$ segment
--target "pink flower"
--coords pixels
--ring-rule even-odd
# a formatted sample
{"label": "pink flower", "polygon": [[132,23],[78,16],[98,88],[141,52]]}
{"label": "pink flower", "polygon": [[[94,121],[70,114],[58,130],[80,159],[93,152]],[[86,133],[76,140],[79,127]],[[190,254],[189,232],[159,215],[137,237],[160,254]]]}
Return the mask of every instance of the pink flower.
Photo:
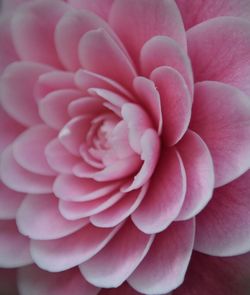
{"label": "pink flower", "polygon": [[[249,274],[249,254],[231,258],[223,258],[247,253],[250,249],[250,108],[250,2],[246,0],[189,0],[30,0],[3,0],[0,28],[1,52],[1,153],[0,238],[0,266],[4,268],[19,268],[18,287],[21,295],[67,294],[107,295],[160,294],[188,295],[197,294],[248,294],[250,285],[242,285]],[[239,287],[224,287],[231,275],[217,271],[225,268],[226,262],[239,273],[235,280]]]}

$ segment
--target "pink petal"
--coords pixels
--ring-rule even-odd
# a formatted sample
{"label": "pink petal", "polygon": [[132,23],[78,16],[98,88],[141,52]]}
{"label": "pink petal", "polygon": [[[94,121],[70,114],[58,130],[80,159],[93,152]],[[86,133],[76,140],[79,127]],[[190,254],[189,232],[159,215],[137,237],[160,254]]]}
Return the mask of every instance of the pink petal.
{"label": "pink petal", "polygon": [[60,130],[70,119],[68,112],[68,104],[81,96],[81,92],[73,89],[64,89],[62,90],[58,90],[51,92],[42,99],[40,100],[39,105],[39,113],[44,122],[51,127],[55,129]]}
{"label": "pink petal", "polygon": [[181,141],[178,143],[177,148],[179,152],[184,165],[185,170],[187,179],[187,189],[184,202],[181,210],[178,216],[178,220],[184,220],[189,219],[194,216],[198,213],[205,207],[212,196],[214,185],[214,171],[212,159],[209,151],[207,147],[200,137],[195,133],[191,131],[188,131]]}
{"label": "pink petal", "polygon": [[215,170],[215,184],[217,187],[225,184],[237,178],[249,168],[250,160],[250,105],[249,98],[236,88],[222,83],[211,81],[206,81],[196,84],[195,91],[195,97],[192,112],[192,119],[190,128],[200,135],[207,145],[211,153],[213,159]]}
{"label": "pink petal", "polygon": [[150,80],[144,77],[136,77],[133,82],[134,89],[137,95],[136,99],[143,107],[148,113],[154,122],[155,126],[158,131],[159,135],[162,131],[162,118],[161,105],[159,93],[156,88],[155,84]]}
{"label": "pink petal", "polygon": [[202,254],[194,251],[188,271],[183,284],[179,288],[174,291],[173,295],[194,295],[198,294],[207,295],[226,295],[248,295],[250,290],[250,283],[249,279],[250,275],[250,252],[244,255],[222,258]]}
{"label": "pink petal", "polygon": [[0,269],[0,292],[1,294],[16,295],[18,294],[17,285],[17,270],[15,269],[9,269],[4,268]]}
{"label": "pink petal", "polygon": [[72,6],[78,9],[85,9],[93,12],[101,17],[105,19],[107,19],[112,5],[114,0],[72,0],[68,0],[68,3]]}
{"label": "pink petal", "polygon": [[168,145],[173,145],[177,143],[181,138],[187,130],[190,120],[191,115],[192,99],[189,92],[186,84],[183,78],[177,71],[170,67],[164,66],[156,69],[151,73],[151,78],[155,83],[160,95],[163,120],[163,132],[162,136],[165,144]]}
{"label": "pink petal", "polygon": [[1,158],[0,168],[1,174],[1,178],[4,184],[10,188],[14,190],[19,192],[39,194],[44,193],[48,193],[52,192],[52,185],[54,181],[54,177],[35,174],[26,170],[19,165],[16,161],[13,156],[12,147],[10,146],[2,153]]}
{"label": "pink petal", "polygon": [[195,249],[206,254],[218,256],[230,256],[245,253],[250,250],[250,215],[249,188],[250,172],[248,171],[243,176],[223,187],[216,189],[213,197],[206,208],[201,213],[197,218],[197,228],[195,245]]}
{"label": "pink petal", "polygon": [[55,1],[45,0],[43,1],[29,2],[25,5],[22,5],[18,11],[15,14],[12,20],[12,34],[15,47],[19,55],[22,60],[34,61],[55,66],[60,68],[60,63],[58,59],[56,50],[54,44],[54,31],[57,23],[60,18],[67,10],[67,5],[60,1]]}
{"label": "pink petal", "polygon": [[[83,68],[105,76],[114,80],[126,87],[131,87],[132,81],[136,74],[135,70],[131,62],[123,51],[108,33],[101,29],[90,31],[83,36],[80,41],[79,46],[79,57],[81,64]],[[102,49],[100,52],[100,48]]]}
{"label": "pink petal", "polygon": [[106,196],[108,194],[113,191],[121,185],[121,182],[117,181],[118,182],[106,182],[108,183],[101,182],[97,182],[91,179],[84,178],[80,178],[70,175],[59,175],[56,179],[54,185],[54,192],[57,197],[66,201],[75,201],[77,202],[94,200],[95,199]]}
{"label": "pink petal", "polygon": [[24,196],[22,193],[14,192],[16,191],[11,190],[5,186],[1,181],[0,184],[0,219],[15,219],[16,215],[16,213],[23,200]]}
{"label": "pink petal", "polygon": [[38,112],[37,105],[34,98],[34,86],[39,76],[44,73],[50,71],[50,67],[44,65],[28,62],[17,62],[9,65],[6,69],[1,79],[1,101],[2,105],[9,115],[22,124],[26,126],[32,126],[36,124],[41,122]]}
{"label": "pink petal", "polygon": [[18,211],[17,216],[17,223],[19,231],[24,235],[32,239],[44,240],[51,239],[57,239],[68,235],[78,230],[89,222],[87,219],[83,219],[76,221],[69,221],[64,218],[60,213],[58,209],[58,199],[53,195],[28,195],[24,200],[21,206]]}
{"label": "pink petal", "polygon": [[151,39],[145,43],[141,50],[140,57],[140,61],[142,72],[145,76],[149,76],[152,71],[158,67],[163,66],[168,66],[178,71],[183,77],[189,89],[191,95],[193,95],[193,77],[191,64],[189,58],[187,54],[179,44],[172,39],[166,36],[156,36]]}
{"label": "pink petal", "polygon": [[49,176],[50,175],[56,175],[55,171],[50,168],[46,159],[45,154],[45,148],[49,141],[55,137],[56,133],[51,129],[45,125],[36,125],[36,126],[29,128],[18,137],[13,144],[13,154],[15,159],[20,166],[29,171],[35,173]]}
{"label": "pink petal", "polygon": [[2,0],[1,3],[1,11],[7,14],[7,13],[15,11],[15,9],[19,6],[17,5],[21,5],[21,4],[26,2],[30,0]]}
{"label": "pink petal", "polygon": [[0,266],[7,268],[13,268],[23,266],[32,263],[32,259],[30,255],[29,246],[29,239],[21,235],[18,231],[16,227],[15,221],[4,221],[0,220],[0,254],[1,252],[0,261]]}
{"label": "pink petal", "polygon": [[189,55],[192,61],[195,80],[200,81],[210,80],[223,82],[235,86],[250,95],[250,81],[249,77],[250,73],[250,67],[248,62],[250,47],[250,23],[239,18],[231,17],[220,17],[205,22],[190,29],[187,34],[188,38]]}
{"label": "pink petal", "polygon": [[175,0],[181,12],[186,29],[187,29],[197,24],[216,17],[223,16],[235,16],[245,18],[249,21],[250,15],[250,4],[248,0],[240,0],[242,1],[234,0],[221,1],[219,0],[205,0],[207,1],[201,0],[192,1],[180,0]]}
{"label": "pink petal", "polygon": [[43,295],[47,294],[52,295],[69,295],[67,294],[82,295],[84,294],[89,295],[98,295],[99,289],[89,284],[82,276],[77,268],[74,268],[70,270],[63,272],[56,273],[46,272],[33,265],[31,266],[19,269],[18,284],[20,295]]}
{"label": "pink petal", "polygon": [[127,282],[126,282],[120,286],[116,288],[105,289],[101,289],[101,291],[97,294],[100,295],[133,295],[141,295],[141,293],[139,293],[131,287],[129,286]]}
{"label": "pink petal", "polygon": [[94,225],[100,227],[113,227],[117,225],[124,220],[131,214],[132,214],[139,205],[143,199],[147,191],[148,187],[148,185],[144,185],[140,190],[134,190],[128,193],[127,192],[125,197],[124,197],[112,206],[109,208],[99,213],[90,216],[90,222]]}
{"label": "pink petal", "polygon": [[74,166],[82,160],[78,157],[74,156],[70,153],[65,148],[60,142],[57,138],[49,142],[45,149],[45,155],[49,165],[56,171],[60,172],[61,173],[67,173],[71,174]]}
{"label": "pink petal", "polygon": [[123,283],[140,263],[147,253],[153,241],[154,236],[146,235],[138,230],[136,228],[129,220],[120,230],[118,234],[113,238],[105,248],[92,258],[80,265],[80,270],[88,282],[94,285],[106,288],[117,287]]}
{"label": "pink petal", "polygon": [[[176,40],[185,50],[186,46],[186,41],[184,28],[179,11],[174,1],[157,1],[145,0],[147,1],[131,0],[124,1],[122,0],[114,1],[109,18],[109,22],[116,32],[135,61],[138,61],[139,52],[145,42],[155,35],[165,35]],[[123,17],[128,16],[130,17]]]}
{"label": "pink petal", "polygon": [[91,225],[87,225],[87,226],[80,230],[66,237],[59,239],[53,240],[39,241],[33,240],[31,243],[31,254],[35,262],[40,268],[53,272],[63,271],[80,264],[84,262],[89,259],[95,255],[112,239],[119,229],[119,226],[115,228],[109,229],[102,229],[95,227]]}
{"label": "pink petal", "polygon": [[163,150],[157,167],[152,178],[146,195],[142,203],[135,211],[132,216],[132,220],[138,228],[144,232],[149,234],[163,231],[178,215],[183,203],[186,190],[186,177],[182,161],[177,151],[174,149],[165,149]]}
{"label": "pink petal", "polygon": [[162,294],[171,291],[180,285],[183,281],[188,266],[192,251],[194,238],[195,226],[194,220],[182,222],[177,222],[170,226],[167,230],[156,236],[155,240],[147,255],[142,262],[128,280],[129,284],[139,292],[150,294]]}

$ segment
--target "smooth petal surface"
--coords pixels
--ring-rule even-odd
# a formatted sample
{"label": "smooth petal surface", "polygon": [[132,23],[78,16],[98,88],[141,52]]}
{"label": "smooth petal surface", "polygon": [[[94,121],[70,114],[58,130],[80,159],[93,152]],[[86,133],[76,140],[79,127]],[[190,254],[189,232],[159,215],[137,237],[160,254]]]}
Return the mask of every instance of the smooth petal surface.
{"label": "smooth petal surface", "polygon": [[175,70],[170,67],[165,66],[155,69],[151,74],[151,78],[155,83],[160,95],[163,121],[163,132],[162,136],[165,145],[169,146],[173,145],[179,141],[186,131],[188,127],[190,121],[191,113],[191,107],[192,99],[189,92],[186,84],[184,80],[180,74]]}
{"label": "smooth petal surface", "polygon": [[200,81],[211,80],[223,82],[235,86],[250,95],[250,66],[248,61],[249,57],[250,43],[250,22],[234,17],[222,17],[210,20],[194,27],[187,32],[188,44],[188,50],[192,65],[193,68],[195,81]]}
{"label": "smooth petal surface", "polygon": [[29,239],[20,234],[17,229],[15,221],[2,221],[1,219],[0,224],[0,267],[12,268],[19,267],[32,263],[32,260],[30,255],[29,246]]}
{"label": "smooth petal surface", "polygon": [[250,173],[249,171],[236,180],[222,187],[215,190],[213,197],[207,206],[197,217],[197,229],[196,234],[195,249],[206,254],[217,256],[229,256],[238,255],[250,251],[250,194],[249,189]]}
{"label": "smooth petal surface", "polygon": [[[164,0],[166,1],[157,1],[145,0],[147,1],[133,0],[124,1],[122,0],[116,0],[112,6],[109,18],[109,22],[121,39],[130,54],[135,61],[138,61],[139,52],[145,42],[155,35],[165,35],[176,40],[185,50],[186,46],[186,41],[184,28],[179,11],[174,1]],[[124,18],[124,14],[129,17]]]}
{"label": "smooth petal surface", "polygon": [[53,195],[28,195],[24,200],[19,209],[17,215],[17,223],[19,231],[24,235],[32,239],[42,240],[53,239],[57,239],[68,235],[76,231],[88,223],[88,219],[83,219],[75,221],[70,221],[65,219],[60,213],[58,209],[58,202],[57,198]]}
{"label": "smooth petal surface", "polygon": [[177,287],[183,282],[184,278],[192,252],[194,238],[195,228],[194,220],[191,220],[183,222],[176,222],[163,232],[157,235],[147,255],[128,280],[129,284],[139,292],[150,294],[162,294],[171,291]]}
{"label": "smooth petal surface", "polygon": [[136,226],[142,231],[149,234],[163,231],[177,216],[183,203],[186,190],[186,178],[183,164],[178,153],[175,149],[165,149],[167,150],[162,150],[158,165],[152,177],[147,194],[141,204],[132,215],[132,219]]}
{"label": "smooth petal surface", "polygon": [[33,265],[23,268],[19,269],[18,282],[18,288],[21,295],[43,295],[47,294],[54,295],[69,295],[67,294],[81,295],[85,294],[92,295],[98,295],[99,289],[89,284],[81,275],[78,269],[76,268],[64,272],[54,273],[46,272]]}
{"label": "smooth petal surface", "polygon": [[95,227],[91,225],[87,225],[87,226],[73,234],[67,236],[61,239],[54,240],[38,241],[33,240],[31,243],[31,254],[35,262],[39,267],[48,271],[54,272],[63,271],[78,265],[91,258],[97,253],[112,239],[119,229],[120,227],[109,229],[102,229]]}
{"label": "smooth petal surface", "polygon": [[142,294],[138,292],[131,287],[129,286],[127,282],[126,282],[117,288],[105,289],[101,289],[101,291],[97,294],[100,295],[133,295],[138,295]]}
{"label": "smooth petal surface", "polygon": [[215,186],[221,186],[233,180],[238,177],[248,169],[250,165],[250,104],[249,99],[244,93],[233,87],[222,83],[210,81],[206,81],[196,84],[194,102],[192,112],[192,118],[190,128],[200,135],[207,145],[211,153],[213,159],[215,171]]}
{"label": "smooth petal surface", "polygon": [[195,133],[191,131],[188,131],[181,141],[178,143],[177,148],[180,154],[185,169],[187,180],[187,189],[184,202],[181,210],[178,216],[178,220],[185,220],[190,218],[194,216],[205,207],[208,202],[212,196],[214,185],[214,171],[212,159],[209,151],[207,147],[200,137]]}
{"label": "smooth petal surface", "polygon": [[135,228],[131,221],[127,221],[127,222],[105,248],[92,258],[79,266],[82,273],[86,279],[88,281],[94,285],[107,288],[117,287],[123,283],[139,264],[147,253],[153,241],[154,236],[146,235]]}

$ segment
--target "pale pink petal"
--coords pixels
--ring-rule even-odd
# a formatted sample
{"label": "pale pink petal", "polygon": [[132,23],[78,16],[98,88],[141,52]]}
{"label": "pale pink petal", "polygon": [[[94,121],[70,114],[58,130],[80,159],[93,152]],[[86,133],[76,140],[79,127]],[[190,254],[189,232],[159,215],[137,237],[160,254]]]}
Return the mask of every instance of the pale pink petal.
{"label": "pale pink petal", "polygon": [[120,286],[116,288],[105,289],[101,289],[101,291],[97,294],[100,295],[133,295],[142,295],[142,294],[138,292],[131,287],[129,286],[127,282],[125,282]]}
{"label": "pale pink petal", "polygon": [[1,83],[0,87],[1,95],[1,101],[2,105],[9,115],[25,126],[32,126],[36,124],[41,122],[38,112],[37,105],[35,101],[34,92],[34,86],[37,80],[40,75],[51,70],[51,68],[47,66],[40,64],[28,62],[16,62],[9,65],[4,72],[3,76],[1,78]]}
{"label": "pale pink petal", "polygon": [[60,141],[56,138],[49,142],[45,149],[45,155],[49,165],[53,168],[53,170],[57,171],[61,173],[72,173],[73,167],[82,160],[81,159],[81,158],[74,156],[66,150],[64,146],[60,143]]}
{"label": "pale pink petal", "polygon": [[126,87],[131,87],[132,81],[136,74],[135,70],[131,62],[123,51],[110,35],[101,29],[90,31],[83,36],[80,41],[79,46],[79,57],[81,64],[83,68],[105,76],[114,80]]}
{"label": "pale pink petal", "polygon": [[154,233],[163,231],[178,215],[183,203],[186,190],[186,177],[182,161],[177,151],[174,149],[166,149],[162,150],[158,165],[153,175],[146,195],[142,203],[135,211],[132,216],[132,220],[139,229],[146,233]]}
{"label": "pale pink petal", "polygon": [[19,165],[16,161],[13,156],[12,147],[10,146],[2,153],[1,158],[0,168],[1,174],[1,178],[4,184],[15,191],[27,193],[33,193],[37,194],[44,193],[48,193],[52,192],[52,186],[54,181],[54,177],[35,174],[26,170]]}
{"label": "pale pink petal", "polygon": [[235,86],[250,95],[250,66],[248,61],[250,48],[250,22],[244,20],[239,18],[231,17],[220,17],[205,22],[190,29],[187,34],[188,39],[189,55],[192,62],[195,80],[200,81],[210,80],[223,82]]}
{"label": "pale pink petal", "polygon": [[190,120],[191,115],[192,99],[188,90],[188,88],[182,76],[174,69],[170,67],[164,66],[155,69],[151,74],[151,78],[155,83],[160,95],[161,101],[161,105],[163,121],[163,131],[162,135],[164,143],[169,146],[175,144],[179,141],[186,131],[188,127]]}
{"label": "pale pink petal", "polygon": [[20,166],[31,172],[44,175],[56,175],[55,171],[51,169],[51,168],[48,164],[47,160],[45,156],[45,148],[48,143],[55,137],[56,133],[52,129],[45,125],[36,125],[36,126],[29,128],[18,137],[13,144],[13,154],[15,159]]}
{"label": "pale pink petal", "polygon": [[201,0],[190,1],[182,0],[175,0],[181,12],[186,29],[187,29],[197,24],[216,17],[223,16],[232,16],[241,17],[249,20],[250,16],[250,2],[247,0],[229,0],[225,1],[217,0],[205,0],[207,1]]}
{"label": "pale pink petal", "polygon": [[56,273],[46,272],[33,265],[31,266],[19,269],[18,284],[18,288],[21,295],[43,295],[47,294],[52,295],[70,295],[68,294],[81,295],[85,294],[88,295],[97,295],[99,291],[99,288],[97,288],[88,283],[82,276],[77,268],[74,268],[70,270],[63,272]]}
{"label": "pale pink petal", "polygon": [[162,294],[171,291],[177,287],[183,282],[192,252],[194,239],[195,227],[194,219],[183,222],[176,222],[163,232],[161,234],[157,235],[153,244],[147,255],[142,262],[128,280],[129,284],[139,292],[150,294]]}
{"label": "pale pink petal", "polygon": [[191,95],[193,95],[193,77],[191,64],[189,58],[187,54],[179,44],[172,39],[166,36],[156,36],[151,39],[145,43],[141,50],[140,57],[140,61],[142,73],[146,76],[150,76],[151,72],[158,67],[163,66],[168,66],[173,68],[179,72],[183,77],[188,86]]}
{"label": "pale pink petal", "polygon": [[150,80],[144,77],[139,76],[141,77],[136,77],[133,82],[133,86],[136,93],[137,94],[136,101],[138,101],[151,116],[156,128],[157,129],[159,134],[162,132],[162,118],[161,105],[159,93],[154,83]]}
{"label": "pale pink petal", "polygon": [[16,192],[8,188],[1,182],[0,183],[0,219],[6,219],[4,220],[11,219],[15,219],[17,210],[20,206],[22,201],[23,201],[24,195],[21,193]]}
{"label": "pale pink petal", "polygon": [[194,251],[191,260],[184,282],[180,287],[173,292],[173,295],[212,295],[249,295],[250,289],[250,283],[249,279],[250,275],[250,252],[244,255],[223,258],[206,255]]}
{"label": "pale pink petal", "polygon": [[76,231],[88,223],[88,219],[83,219],[75,221],[70,221],[65,219],[60,213],[58,209],[58,199],[53,195],[28,195],[24,200],[19,209],[17,215],[17,225],[19,230],[23,235],[27,236],[32,239],[44,240],[51,239],[57,239],[68,235]]}
{"label": "pale pink petal", "polygon": [[25,130],[25,128],[17,122],[10,117],[9,116],[3,109],[0,105],[0,122],[1,120],[0,129],[1,138],[0,145],[0,151],[2,152],[8,145],[12,143],[15,138]]}
{"label": "pale pink petal", "polygon": [[195,249],[206,254],[218,256],[231,256],[241,254],[250,251],[250,204],[249,199],[250,191],[249,187],[250,173],[248,170],[243,176],[221,188],[216,189],[213,197],[206,208],[197,216],[197,229],[196,234]]}
{"label": "pale pink petal", "polygon": [[40,116],[46,124],[55,129],[60,130],[70,119],[68,112],[68,107],[69,103],[81,96],[81,92],[73,89],[61,89],[63,90],[58,90],[51,92],[39,101],[39,112]]}
{"label": "pale pink petal", "polygon": [[106,196],[94,200],[82,202],[72,202],[61,200],[60,199],[59,205],[59,209],[62,215],[69,220],[76,220],[80,218],[88,217],[94,214],[96,214],[112,206],[120,200],[122,198],[127,196],[123,196],[125,194],[118,191],[119,192],[113,192],[109,194]]}
{"label": "pale pink petal", "polygon": [[91,225],[87,225],[87,226],[77,232],[60,239],[53,240],[39,241],[33,240],[31,243],[31,254],[34,261],[39,267],[48,271],[55,272],[67,270],[84,262],[92,257],[98,253],[114,236],[117,232],[119,230],[120,226],[110,229],[103,229],[95,227]]}
{"label": "pale pink petal", "polygon": [[127,195],[124,197],[119,201],[111,207],[97,214],[90,216],[90,222],[94,225],[98,226],[99,227],[113,227],[117,225],[124,220],[131,214],[132,214],[142,201],[147,191],[148,187],[148,185],[144,185],[140,190],[134,190],[125,194]]}
{"label": "pale pink petal", "polygon": [[72,171],[75,176],[82,178],[93,178],[93,176],[97,171],[98,173],[98,169],[97,169],[91,165],[86,162],[81,160],[81,161],[74,165],[73,169]]}
{"label": "pale pink petal", "polygon": [[[138,61],[139,52],[145,42],[155,35],[165,35],[176,40],[185,50],[186,46],[186,40],[183,22],[182,21],[181,16],[174,1],[164,0],[156,1],[146,0],[142,1],[138,0],[118,0],[113,3],[109,18],[109,22],[116,32],[135,61]],[[128,16],[130,17],[123,17]]]}
{"label": "pale pink petal", "polygon": [[238,177],[248,169],[250,164],[250,103],[249,99],[244,93],[233,87],[219,82],[207,81],[196,84],[194,102],[192,112],[192,119],[190,128],[200,135],[207,145],[211,153],[213,159],[215,170],[215,186],[221,186],[233,180]]}
{"label": "pale pink petal", "polygon": [[117,287],[123,283],[140,263],[147,253],[153,241],[154,237],[153,235],[147,235],[136,229],[136,228],[131,221],[127,221],[127,223],[121,228],[119,232],[109,243],[105,248],[92,258],[79,266],[82,273],[87,281],[96,286],[107,288]]}
{"label": "pale pink petal", "polygon": [[14,295],[18,295],[17,284],[17,270],[15,269],[9,269],[3,268],[1,269],[0,270],[0,294]]}
{"label": "pale pink petal", "polygon": [[23,3],[24,3],[30,0],[1,0],[1,11],[5,13],[14,12],[17,7]]}
{"label": "pale pink petal", "polygon": [[68,0],[68,3],[74,7],[78,9],[85,9],[93,12],[98,15],[104,19],[107,19],[112,5],[114,0]]}
{"label": "pale pink petal", "polygon": [[54,44],[54,31],[57,23],[60,18],[68,9],[67,5],[58,0],[50,1],[52,0],[45,0],[41,1],[33,1],[21,6],[20,8],[15,14],[12,20],[12,31],[13,41],[18,54],[22,60],[34,61],[59,67],[61,67]]}
{"label": "pale pink petal", "polygon": [[93,200],[98,198],[103,197],[113,191],[121,185],[121,181],[111,182],[97,182],[91,179],[81,178],[76,177],[72,175],[59,175],[56,179],[54,183],[54,192],[57,197],[66,201],[75,201],[77,202]]}
{"label": "pale pink petal", "polygon": [[17,229],[15,221],[4,221],[0,220],[0,254],[1,252],[0,261],[0,267],[13,268],[23,266],[32,263],[32,259],[30,255],[29,246],[29,239],[20,234]]}
{"label": "pale pink petal", "polygon": [[181,141],[177,144],[177,149],[179,152],[184,165],[185,170],[187,179],[187,189],[184,202],[181,210],[178,216],[177,220],[184,220],[189,219],[194,216],[198,213],[205,207],[212,196],[214,185],[214,170],[213,165],[212,158],[209,151],[207,147],[200,137],[195,133],[191,131],[188,131]]}

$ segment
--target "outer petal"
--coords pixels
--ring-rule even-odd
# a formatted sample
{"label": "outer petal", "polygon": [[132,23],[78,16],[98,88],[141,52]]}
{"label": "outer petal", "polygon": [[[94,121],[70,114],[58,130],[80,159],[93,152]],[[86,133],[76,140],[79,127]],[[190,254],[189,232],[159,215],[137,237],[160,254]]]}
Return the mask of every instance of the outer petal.
{"label": "outer petal", "polygon": [[0,221],[0,254],[1,252],[0,261],[0,266],[9,268],[9,267],[13,268],[23,266],[32,263],[32,260],[30,255],[29,246],[29,239],[25,237],[19,233],[16,227],[15,221]]}
{"label": "outer petal", "polygon": [[92,295],[98,295],[99,289],[89,284],[81,275],[78,269],[76,268],[64,272],[54,273],[46,272],[34,266],[29,266],[24,268],[19,269],[18,284],[18,288],[21,295],[43,295],[47,294],[54,295],[69,295],[67,294],[81,295],[85,294]]}
{"label": "outer petal", "polygon": [[138,295],[142,294],[138,292],[131,287],[129,286],[127,282],[126,282],[117,288],[106,289],[102,289],[98,294],[99,295],[131,295]]}
{"label": "outer petal", "polygon": [[[139,52],[145,42],[155,35],[165,35],[170,37],[177,41],[185,50],[186,47],[186,43],[184,27],[182,21],[179,11],[174,1],[165,0],[155,1],[147,0],[143,1],[137,0],[129,0],[125,1],[121,0],[116,0],[113,5],[110,14],[109,21],[111,25],[117,33],[134,60],[138,63]],[[124,18],[124,14],[129,17]]]}
{"label": "outer petal", "polygon": [[250,65],[248,61],[249,59],[250,43],[250,22],[234,17],[222,17],[207,21],[190,29],[187,34],[188,40],[188,47],[189,55],[191,59],[194,73],[195,81],[201,81],[209,80],[220,81],[235,86],[250,95]]}
{"label": "outer petal", "polygon": [[199,294],[206,295],[237,295],[248,295],[250,291],[250,283],[249,279],[250,275],[250,252],[244,255],[224,258],[208,256],[194,251],[191,261],[185,280],[182,286],[173,292],[173,295],[195,295]]}
{"label": "outer petal", "polygon": [[199,134],[208,146],[214,162],[215,170],[215,185],[220,186],[225,184],[238,177],[248,169],[250,165],[250,103],[249,98],[236,88],[222,83],[209,81],[206,81],[196,84],[195,91],[195,96],[192,113],[192,118],[190,128]]}
{"label": "outer petal", "polygon": [[249,186],[250,178],[250,170],[243,175],[243,176],[223,187],[216,189],[213,197],[206,208],[197,216],[197,228],[195,245],[195,249],[206,254],[218,256],[231,256],[241,254],[250,251],[250,190]]}
{"label": "outer petal", "polygon": [[131,221],[128,221],[106,247],[95,256],[86,262],[80,265],[80,269],[85,278],[91,283],[97,286],[106,287],[117,287],[123,283],[139,264],[147,253],[153,241],[154,236],[146,235],[135,228]]}
{"label": "outer petal", "polygon": [[177,216],[181,208],[186,190],[186,180],[185,173],[182,162],[178,153],[175,149],[162,150],[162,154],[153,176],[147,193],[143,201],[133,214],[132,219],[133,221],[139,229],[146,233],[154,233],[163,231]]}
{"label": "outer petal", "polygon": [[139,292],[150,294],[162,294],[171,291],[177,287],[183,282],[184,278],[192,252],[195,229],[194,219],[189,221],[181,222],[176,222],[163,232],[156,236],[155,240],[150,249],[147,255],[142,262],[128,280],[129,284]]}

